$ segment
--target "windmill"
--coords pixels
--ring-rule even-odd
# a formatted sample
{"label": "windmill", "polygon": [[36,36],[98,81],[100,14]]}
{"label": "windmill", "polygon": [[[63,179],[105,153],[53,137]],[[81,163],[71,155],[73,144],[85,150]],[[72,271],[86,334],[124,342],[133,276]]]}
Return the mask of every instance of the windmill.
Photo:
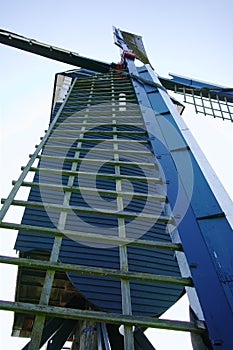
{"label": "windmill", "polygon": [[[211,188],[193,154],[195,148],[183,125],[178,110],[181,114],[184,106],[168,96],[167,89],[183,95],[186,103],[193,104],[197,112],[232,121],[233,91],[229,89],[176,76],[169,79],[156,76],[149,62],[140,37],[114,28],[115,42],[122,49],[122,61],[118,64],[109,64],[82,57],[76,54],[31,40],[13,33],[1,31],[0,38],[2,43],[83,68],[61,73],[56,76],[52,111],[49,128],[12,190],[8,198],[3,200],[1,215],[1,227],[19,230],[16,247],[20,252],[20,258],[1,257],[1,262],[19,265],[15,303],[1,302],[2,309],[15,311],[14,332],[22,336],[31,335],[32,340],[26,348],[37,349],[47,342],[47,349],[61,349],[65,340],[72,337],[73,349],[80,349],[88,343],[90,348],[109,349],[152,349],[142,330],[149,326],[180,330],[192,331],[194,342],[198,348],[229,349],[231,345],[232,306],[232,269],[231,264],[232,240],[229,209],[225,202],[220,205]],[[159,316],[182,295],[185,286],[189,297],[193,322],[173,322],[151,317]],[[26,207],[21,224],[9,223],[2,220],[11,205]],[[14,198],[21,186],[31,188],[27,202]],[[24,181],[28,172],[35,172],[33,182]],[[144,62],[144,67],[135,67],[135,57]],[[117,330],[122,323],[124,330],[124,338]],[[216,292],[210,296],[209,287]],[[220,309],[215,309],[218,303],[222,303]]]}

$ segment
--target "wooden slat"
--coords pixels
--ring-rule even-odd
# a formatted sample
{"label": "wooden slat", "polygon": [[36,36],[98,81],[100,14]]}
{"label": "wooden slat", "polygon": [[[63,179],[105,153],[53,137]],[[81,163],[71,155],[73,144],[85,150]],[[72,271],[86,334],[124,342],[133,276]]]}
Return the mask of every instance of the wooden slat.
{"label": "wooden slat", "polygon": [[[37,172],[41,172],[51,174],[63,175],[74,176],[80,176],[105,178],[115,180],[120,179],[124,179],[130,181],[134,181],[132,180],[143,182],[150,182],[158,184],[162,184],[162,180],[159,178],[153,177],[149,177],[126,175],[121,175],[102,173],[87,172],[64,170],[48,168],[38,168],[32,167],[31,166],[30,171]],[[24,168],[25,167],[20,168],[23,170]]]}
{"label": "wooden slat", "polygon": [[[97,214],[101,216],[114,216],[120,218],[130,218],[145,221],[160,222],[169,223],[171,224],[175,222],[172,217],[165,216],[161,215],[159,216],[134,212],[129,212],[122,210],[117,211],[108,209],[95,209],[82,206],[72,206],[62,205],[50,203],[31,201],[13,200],[11,204],[17,206],[22,206],[32,208],[44,208],[50,210],[57,210],[63,212],[67,212],[71,211],[81,213],[93,214]],[[2,199],[1,202],[4,203],[6,199]]]}
{"label": "wooden slat", "polygon": [[128,238],[121,238],[109,235],[107,236],[99,234],[95,234],[84,232],[77,231],[65,230],[60,231],[52,228],[45,228],[47,227],[29,225],[12,223],[5,222],[1,222],[0,227],[8,229],[19,230],[30,232],[34,232],[42,234],[49,234],[61,236],[65,235],[68,237],[73,237],[77,240],[78,239],[85,241],[89,241],[102,242],[108,244],[114,244],[118,245],[125,244],[135,246],[139,246],[143,247],[163,249],[170,250],[177,250],[181,251],[182,249],[181,245],[179,244],[167,242],[147,240],[140,239],[136,240]]}
{"label": "wooden slat", "polygon": [[[166,196],[164,196],[157,194],[146,194],[138,192],[127,192],[123,191],[119,192],[111,190],[95,189],[84,187],[62,186],[51,184],[43,183],[27,182],[23,181],[21,185],[22,186],[36,188],[41,188],[60,191],[64,191],[77,193],[81,192],[83,193],[96,194],[114,196],[121,196],[127,198],[140,198],[150,200],[156,200],[160,202],[165,202],[166,200]],[[12,181],[13,186],[15,183],[15,181]]]}
{"label": "wooden slat", "polygon": [[55,263],[47,261],[31,259],[0,256],[0,263],[15,265],[38,269],[59,271],[60,272],[69,272],[86,274],[90,275],[124,279],[129,280],[134,280],[159,283],[179,285],[186,286],[193,286],[191,278],[185,278],[173,276],[144,273],[132,271],[122,271],[108,268],[92,267],[88,266],[71,264],[67,264],[59,262]]}
{"label": "wooden slat", "polygon": [[51,306],[46,306],[34,304],[17,302],[4,301],[0,301],[0,309],[7,311],[12,311],[22,313],[43,315],[53,317],[63,318],[67,319],[88,320],[92,320],[98,322],[102,322],[121,325],[122,324],[141,327],[149,327],[153,328],[173,330],[191,332],[201,334],[205,332],[205,329],[203,323],[199,328],[194,322],[179,321],[160,319],[150,317],[132,316],[113,313],[108,313],[96,311],[74,309]]}

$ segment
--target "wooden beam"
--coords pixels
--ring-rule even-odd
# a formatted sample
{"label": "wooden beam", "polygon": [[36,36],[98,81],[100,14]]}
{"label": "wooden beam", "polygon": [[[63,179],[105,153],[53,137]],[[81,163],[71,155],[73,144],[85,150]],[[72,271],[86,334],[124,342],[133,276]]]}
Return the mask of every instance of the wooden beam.
{"label": "wooden beam", "polygon": [[8,229],[19,230],[30,232],[37,232],[41,234],[51,234],[60,236],[64,235],[85,241],[89,241],[89,240],[98,242],[102,242],[108,244],[114,244],[118,245],[125,244],[135,246],[147,247],[154,248],[170,250],[175,250],[182,251],[182,246],[179,244],[167,242],[164,242],[140,239],[136,240],[131,238],[121,238],[116,236],[110,235],[95,234],[84,232],[77,231],[65,230],[60,231],[56,229],[39,226],[21,224],[4,222],[0,222],[0,227]]}
{"label": "wooden beam", "polygon": [[69,319],[84,320],[88,320],[98,322],[102,322],[119,325],[123,324],[131,326],[146,327],[171,330],[191,332],[196,333],[205,333],[205,328],[203,324],[199,322],[198,325],[192,322],[161,319],[150,317],[136,316],[132,316],[113,313],[109,313],[97,311],[66,308],[52,306],[48,306],[17,302],[4,301],[0,300],[0,309],[4,311],[12,311],[21,313],[43,315],[47,317],[55,317]]}
{"label": "wooden beam", "polygon": [[83,265],[67,264],[59,262],[52,262],[48,261],[31,259],[21,258],[12,257],[0,256],[0,263],[11,264],[30,268],[48,270],[63,272],[71,272],[75,273],[92,275],[97,276],[102,276],[130,280],[135,280],[142,281],[159,283],[180,285],[187,286],[193,286],[191,278],[187,278],[172,276],[154,274],[137,272],[126,271],[122,271],[114,269],[95,267],[85,266]]}

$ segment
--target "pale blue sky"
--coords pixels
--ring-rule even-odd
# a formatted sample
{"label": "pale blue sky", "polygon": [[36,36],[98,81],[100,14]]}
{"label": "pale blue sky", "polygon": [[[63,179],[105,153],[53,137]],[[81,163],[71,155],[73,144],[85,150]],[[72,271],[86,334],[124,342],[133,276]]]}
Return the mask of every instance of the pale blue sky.
{"label": "pale blue sky", "polygon": [[[142,35],[151,62],[158,74],[165,76],[170,72],[202,80],[232,87],[233,83],[232,61],[233,51],[232,39],[233,25],[232,17],[233,9],[233,0],[202,0],[190,1],[184,0],[170,1],[166,0],[124,1],[80,1],[42,0],[37,2],[28,0],[10,1],[1,4],[0,27],[37,40],[72,50],[86,56],[109,62],[120,60],[119,49],[113,44],[112,25],[131,32]],[[28,154],[34,152],[34,147],[48,125],[54,77],[55,73],[73,68],[70,66],[55,62],[5,46],[0,45],[0,74],[1,80],[0,89],[1,147],[1,169],[5,170],[1,174],[0,196],[5,198],[11,187],[11,181],[17,178],[20,172],[20,166],[27,162]],[[232,181],[233,176],[232,153],[233,126],[230,122],[217,120],[201,115],[195,116],[191,109],[187,107],[184,118],[230,195],[233,196]],[[172,338],[161,333],[154,336],[154,343],[157,350],[167,350],[171,345],[174,350],[191,350],[190,340],[186,337]],[[0,347],[12,350],[21,347],[22,340],[10,338],[12,320],[4,313]],[[0,298],[12,300],[14,292],[14,277],[11,273],[12,269],[8,267],[7,276],[11,276],[7,282],[7,289],[1,293]],[[1,254],[12,255],[15,236],[12,232],[11,238],[3,241]],[[173,317],[187,317],[182,306]]]}

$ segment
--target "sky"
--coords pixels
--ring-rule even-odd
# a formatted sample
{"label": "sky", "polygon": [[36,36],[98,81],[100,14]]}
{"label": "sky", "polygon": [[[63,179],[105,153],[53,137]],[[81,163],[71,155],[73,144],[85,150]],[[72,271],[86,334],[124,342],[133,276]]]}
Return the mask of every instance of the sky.
{"label": "sky", "polygon": [[[14,32],[56,46],[77,52],[81,55],[107,62],[118,62],[120,58],[119,49],[113,43],[112,26],[141,35],[150,60],[155,70],[159,75],[167,77],[169,72],[229,87],[233,85],[232,59],[233,49],[232,40],[233,24],[232,20],[233,4],[231,0],[207,0],[185,1],[181,0],[173,1],[164,0],[124,1],[119,0],[115,2],[110,0],[82,2],[71,0],[66,2],[59,0],[42,0],[38,2],[26,0],[17,1],[10,0],[1,4],[0,28]],[[68,70],[74,67],[5,46],[0,45],[0,159],[1,163],[0,182],[0,197],[6,197],[11,189],[11,181],[17,179],[20,173],[20,167],[27,163],[29,154],[34,152],[34,147],[47,128],[50,114],[54,76],[58,72]],[[183,115],[184,119],[229,195],[233,198],[233,188],[232,184],[233,172],[232,152],[233,146],[233,123],[206,117],[200,114],[196,115],[191,107],[187,107]],[[189,334],[182,335],[178,333],[158,331],[149,331],[149,336],[157,350],[167,350],[171,345],[174,350],[192,350]],[[10,337],[12,322],[12,313],[1,312],[0,348],[20,349],[26,340]],[[0,299],[13,300],[15,284],[15,267],[3,266],[1,270],[1,280],[5,279],[6,283],[1,286]],[[0,254],[15,256],[13,249],[16,233],[9,231],[2,231]],[[163,317],[188,320],[188,316],[186,300],[183,300]]]}

